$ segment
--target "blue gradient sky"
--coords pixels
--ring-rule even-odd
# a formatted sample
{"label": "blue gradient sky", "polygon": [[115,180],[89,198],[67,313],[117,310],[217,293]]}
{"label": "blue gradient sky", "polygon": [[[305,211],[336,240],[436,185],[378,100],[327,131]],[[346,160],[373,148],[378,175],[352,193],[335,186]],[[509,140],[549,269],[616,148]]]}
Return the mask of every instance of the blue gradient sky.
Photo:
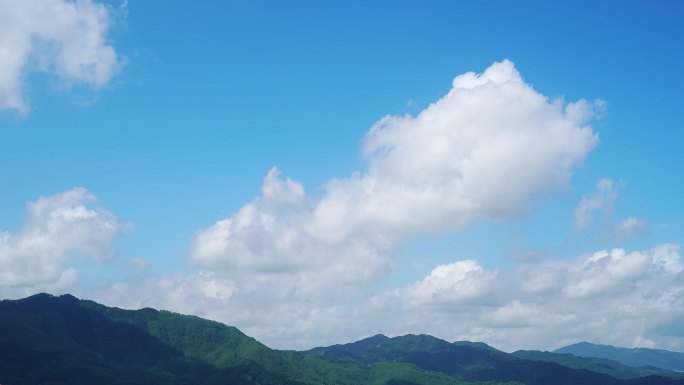
{"label": "blue gradient sky", "polygon": [[[628,252],[645,252],[664,244],[680,245],[684,240],[684,205],[681,200],[684,132],[682,115],[684,80],[684,5],[677,1],[600,1],[556,2],[524,1],[332,2],[308,1],[280,2],[130,1],[126,4],[106,1],[109,24],[105,37],[124,65],[98,90],[28,64],[22,74],[22,93],[31,108],[25,114],[11,108],[0,109],[0,233],[17,234],[27,221],[26,204],[82,186],[97,197],[96,206],[110,211],[125,228],[111,240],[117,257],[107,262],[95,262],[82,252],[65,252],[63,259],[80,273],[75,284],[59,289],[46,289],[45,282],[18,286],[0,286],[0,295],[9,298],[40,290],[71,291],[120,306],[155,305],[181,311],[197,310],[175,302],[155,301],[131,290],[118,302],[103,294],[118,283],[211,271],[191,258],[191,241],[198,231],[232,215],[259,194],[264,176],[274,166],[303,185],[312,197],[325,196],[325,183],[367,169],[360,150],[368,129],[385,115],[415,115],[448,93],[453,77],[471,71],[482,73],[493,63],[509,59],[526,82],[542,95],[569,102],[600,99],[606,104],[590,124],[601,139],[585,160],[574,166],[570,184],[536,196],[528,209],[508,218],[477,220],[468,226],[431,235],[419,232],[396,247],[388,271],[357,287],[362,293],[345,305],[347,310],[364,307],[370,297],[422,280],[437,266],[464,259],[477,260],[485,270],[513,273],[523,265],[521,254],[535,261],[574,260],[603,249],[623,248]],[[254,326],[249,317],[237,318],[199,310],[202,315],[233,323],[276,347],[304,347],[374,334],[381,327],[386,333],[425,332],[448,338],[477,337],[501,346],[508,335],[453,331],[387,310],[371,317],[409,319],[405,323],[375,322],[366,330],[360,327],[342,331],[338,339],[328,332],[295,331],[281,339],[265,326]],[[596,196],[598,180],[611,179],[616,187],[616,199],[597,209],[589,226],[573,229],[573,214],[584,196]],[[683,336],[664,334],[647,324],[639,341],[613,336],[599,342],[684,349]],[[625,218],[637,218],[648,230],[622,237],[605,236]],[[550,348],[572,340],[601,338],[594,336],[548,334],[529,347]],[[674,308],[658,327],[678,322],[683,308]],[[309,309],[328,309],[337,302],[331,298]],[[135,271],[129,262],[145,259],[148,267]],[[325,330],[327,320],[310,321]]]}

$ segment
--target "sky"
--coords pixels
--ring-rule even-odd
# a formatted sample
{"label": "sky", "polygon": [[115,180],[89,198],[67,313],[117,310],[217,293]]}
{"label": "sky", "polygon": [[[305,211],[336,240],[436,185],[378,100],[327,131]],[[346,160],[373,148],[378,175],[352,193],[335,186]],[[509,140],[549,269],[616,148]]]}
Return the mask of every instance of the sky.
{"label": "sky", "polygon": [[500,349],[555,349],[578,341],[684,351],[684,263],[680,246],[684,241],[683,119],[684,5],[678,1],[428,1],[424,2],[268,1],[188,1],[0,0],[0,299],[15,299],[41,292],[64,293],[127,309],[151,307],[200,316],[236,326],[274,349],[302,349],[353,341],[373,335],[429,334],[448,340],[482,341]]}

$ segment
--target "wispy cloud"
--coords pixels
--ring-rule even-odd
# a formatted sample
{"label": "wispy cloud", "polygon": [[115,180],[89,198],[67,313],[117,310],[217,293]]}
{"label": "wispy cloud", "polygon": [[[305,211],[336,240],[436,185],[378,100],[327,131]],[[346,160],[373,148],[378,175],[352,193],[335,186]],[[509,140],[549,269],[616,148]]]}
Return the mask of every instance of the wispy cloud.
{"label": "wispy cloud", "polygon": [[575,230],[581,230],[587,227],[591,221],[595,211],[606,211],[609,216],[612,211],[613,204],[617,198],[618,194],[618,185],[612,179],[602,179],[597,182],[596,186],[598,191],[591,195],[586,195],[582,196],[581,200],[574,212],[574,226]]}
{"label": "wispy cloud", "polygon": [[650,231],[650,226],[646,221],[633,217],[629,217],[618,223],[609,230],[605,236],[607,240],[616,241],[622,241],[627,239],[644,237],[648,235]]}
{"label": "wispy cloud", "polygon": [[618,197],[619,189],[625,185],[624,181],[616,182],[605,178],[598,181],[596,185],[597,190],[594,194],[588,195],[583,195],[579,203],[574,212],[574,227],[577,231],[585,229],[592,221],[595,212],[604,212],[604,220],[598,231],[598,237],[606,241],[622,241],[633,238],[637,238],[647,236],[650,231],[650,227],[648,223],[641,219],[633,217],[629,217],[616,224],[612,218],[613,207]]}

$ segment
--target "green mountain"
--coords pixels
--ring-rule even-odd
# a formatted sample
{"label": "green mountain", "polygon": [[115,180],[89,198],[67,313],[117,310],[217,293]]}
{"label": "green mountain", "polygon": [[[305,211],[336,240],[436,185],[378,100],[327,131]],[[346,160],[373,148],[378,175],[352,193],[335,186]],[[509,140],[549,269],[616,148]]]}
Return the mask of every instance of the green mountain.
{"label": "green mountain", "polygon": [[376,362],[404,362],[413,364],[426,371],[442,373],[463,381],[488,381],[521,383],[530,385],[625,384],[678,384],[684,382],[662,376],[655,376],[652,372],[621,379],[609,375],[614,373],[593,371],[586,367],[573,368],[556,362],[527,359],[499,351],[485,344],[465,342],[450,343],[427,335],[410,335],[392,338],[381,335],[377,335],[354,343],[312,349],[310,352],[336,362],[353,362],[363,364],[372,364]]}
{"label": "green mountain", "polygon": [[635,384],[684,384],[674,379],[657,376],[639,377],[623,380],[584,369],[574,369],[554,363],[524,359],[501,352],[484,344],[467,342],[451,343],[426,335],[390,338],[380,335],[349,344],[318,348],[304,352],[273,350],[235,328],[201,318],[152,309],[126,310],[108,307],[68,295],[56,297],[44,293],[23,299],[0,301],[0,383],[5,385],[64,384],[253,384],[294,385],[332,384],[347,385],[396,385],[537,384]]}
{"label": "green mountain", "polygon": [[680,372],[684,372],[684,353],[673,352],[665,350],[657,349],[637,348],[633,349],[623,348],[606,345],[601,345],[585,342],[581,342],[576,344],[571,345],[555,350],[556,353],[566,353],[581,357],[590,357],[603,358],[619,362],[625,365],[639,367],[652,367],[665,369]]}
{"label": "green mountain", "polygon": [[440,373],[427,373],[408,363],[379,363],[373,366],[329,362],[316,355],[298,352],[272,350],[235,328],[201,318],[147,308],[134,311],[108,307],[68,295],[57,297],[46,294],[40,294],[25,299],[0,301],[0,383],[7,385],[60,384],[249,384],[298,385],[312,384],[427,385],[463,385],[463,383]]}
{"label": "green mountain", "polygon": [[0,383],[7,384],[185,384],[192,383],[215,384],[247,384],[257,380],[262,383],[285,384],[296,383],[275,375],[265,363],[276,367],[287,363],[276,353],[234,328],[203,319],[150,309],[131,311],[105,307],[90,301],[81,301],[70,295],[54,297],[44,293],[21,300],[0,302]]}

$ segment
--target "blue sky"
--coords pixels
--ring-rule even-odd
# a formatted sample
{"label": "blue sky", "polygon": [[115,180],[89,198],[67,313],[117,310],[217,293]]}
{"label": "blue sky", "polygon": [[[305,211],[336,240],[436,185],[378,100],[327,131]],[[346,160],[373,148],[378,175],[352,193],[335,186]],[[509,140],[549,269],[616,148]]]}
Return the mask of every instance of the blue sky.
{"label": "blue sky", "polygon": [[481,340],[502,348],[554,348],[577,340],[684,350],[684,337],[677,331],[684,320],[684,284],[678,245],[682,243],[682,133],[683,6],[675,1],[532,2],[492,1],[436,2],[287,2],[110,2],[50,0],[46,9],[37,2],[0,2],[0,52],[8,52],[0,62],[0,163],[3,171],[0,211],[0,297],[15,298],[42,291],[68,293],[122,307],[154,306],[211,318],[234,325],[276,348],[303,348],[352,340],[373,334],[429,333],[443,338]]}

